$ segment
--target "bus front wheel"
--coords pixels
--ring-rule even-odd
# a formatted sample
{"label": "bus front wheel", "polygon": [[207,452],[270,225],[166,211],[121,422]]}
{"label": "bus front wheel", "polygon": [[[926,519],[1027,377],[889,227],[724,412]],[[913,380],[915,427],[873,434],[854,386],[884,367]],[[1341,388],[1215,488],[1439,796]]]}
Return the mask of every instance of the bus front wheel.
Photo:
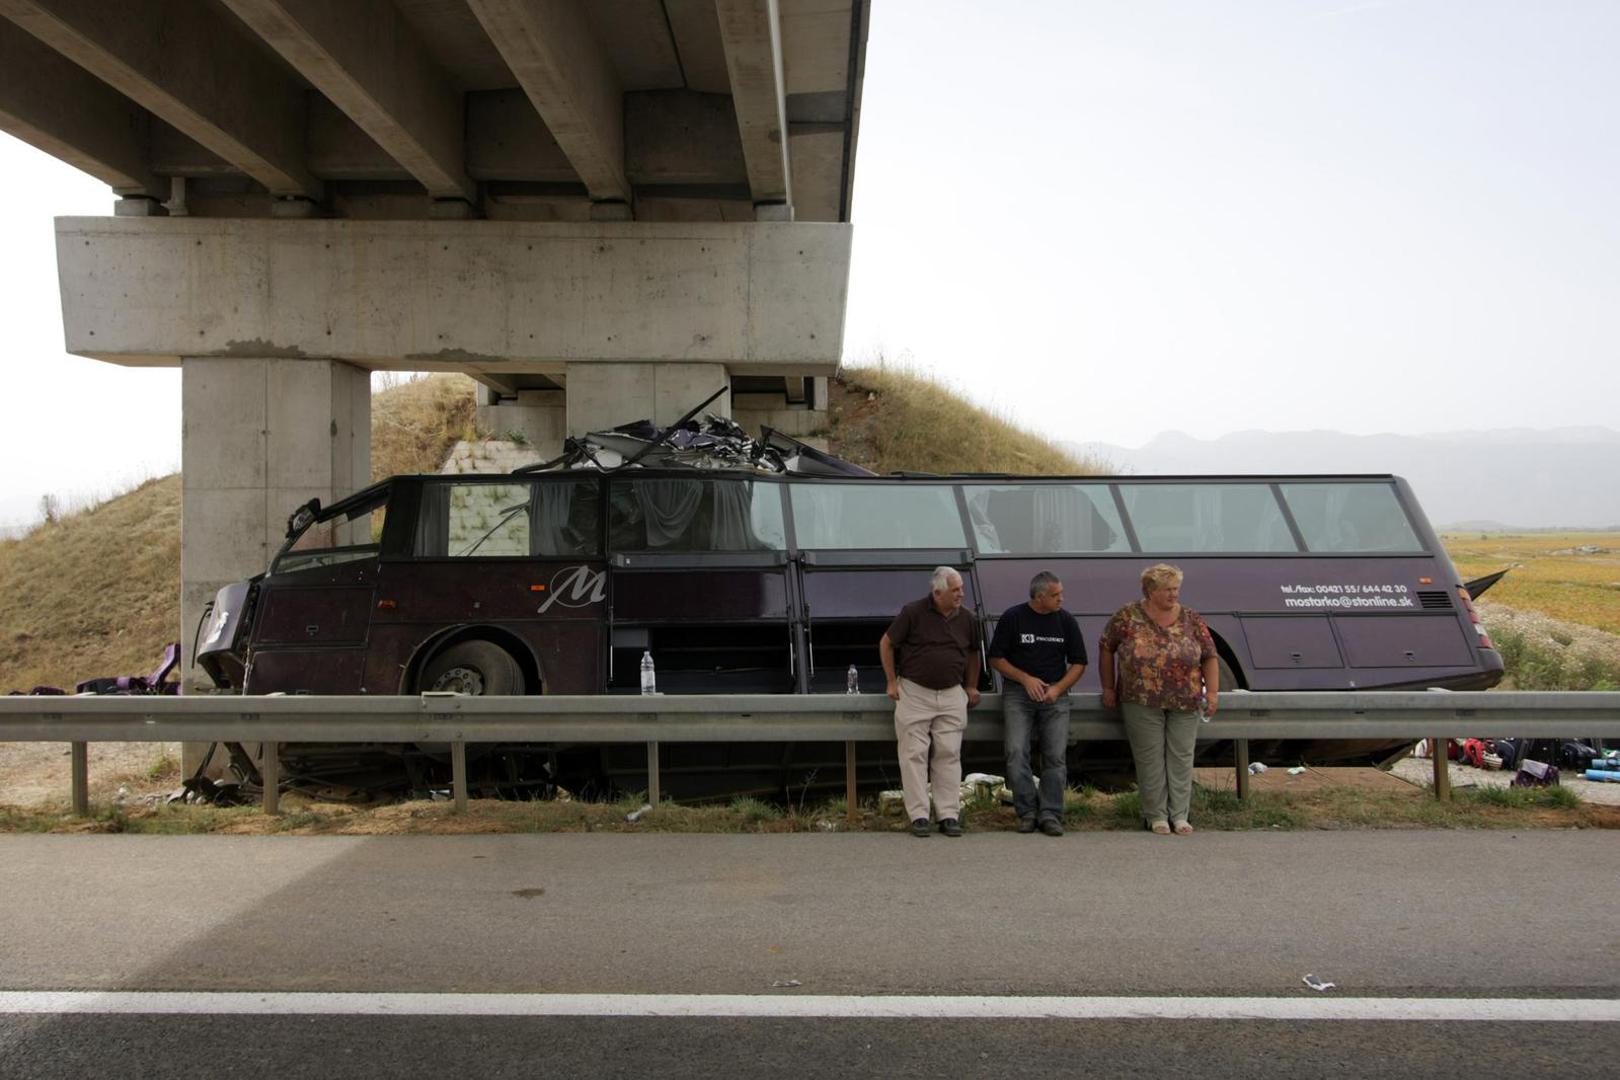
{"label": "bus front wheel", "polygon": [[475,696],[519,695],[524,693],[524,682],[521,670],[516,660],[502,648],[488,641],[470,640],[452,645],[430,659],[423,669],[420,686],[423,691],[449,691]]}

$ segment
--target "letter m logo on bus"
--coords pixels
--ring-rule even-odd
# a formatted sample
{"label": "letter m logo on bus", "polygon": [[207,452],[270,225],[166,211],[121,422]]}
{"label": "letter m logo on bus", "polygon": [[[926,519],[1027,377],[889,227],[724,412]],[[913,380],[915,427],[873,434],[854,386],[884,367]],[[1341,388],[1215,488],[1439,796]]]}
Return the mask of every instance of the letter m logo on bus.
{"label": "letter m logo on bus", "polygon": [[553,577],[548,588],[548,596],[538,609],[537,614],[543,614],[556,604],[570,608],[586,607],[601,602],[605,599],[606,571],[593,570],[586,565],[561,568]]}

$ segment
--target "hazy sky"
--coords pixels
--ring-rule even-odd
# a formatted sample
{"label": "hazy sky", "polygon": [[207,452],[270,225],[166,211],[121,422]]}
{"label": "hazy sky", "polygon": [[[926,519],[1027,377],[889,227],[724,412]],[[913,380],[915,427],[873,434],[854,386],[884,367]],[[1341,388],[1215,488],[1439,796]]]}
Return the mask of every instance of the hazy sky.
{"label": "hazy sky", "polygon": [[[1087,2],[874,0],[858,154],[846,358],[861,361],[880,355],[933,372],[1027,426],[1059,438],[1136,446],[1168,428],[1206,437],[1251,428],[1417,433],[1470,428],[1619,424],[1620,253],[1620,5],[1609,0],[1215,0]],[[4,135],[0,142],[0,316],[10,332],[0,369],[9,422],[0,427],[0,524],[36,516],[40,495],[107,491],[178,466],[179,373],[113,367],[63,354],[51,217],[110,212],[111,197],[100,184]]]}

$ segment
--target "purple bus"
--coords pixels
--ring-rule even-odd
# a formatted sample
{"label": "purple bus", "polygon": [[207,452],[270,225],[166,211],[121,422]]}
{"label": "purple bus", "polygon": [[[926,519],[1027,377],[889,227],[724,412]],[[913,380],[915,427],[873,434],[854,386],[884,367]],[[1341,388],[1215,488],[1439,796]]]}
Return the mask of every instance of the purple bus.
{"label": "purple bus", "polygon": [[[864,692],[882,690],[876,643],[899,606],[926,593],[932,567],[956,566],[988,640],[997,614],[1023,599],[1036,570],[1054,571],[1092,649],[1110,613],[1139,596],[1139,572],[1152,562],[1173,562],[1185,572],[1182,599],[1205,616],[1220,652],[1223,687],[1257,690],[1482,689],[1498,683],[1504,669],[1458,576],[1404,480],[1390,475],[1094,477],[764,475],[751,469],[652,468],[393,477],[324,509],[313,503],[298,511],[267,574],[222,588],[199,630],[197,661],[220,688],[246,693],[401,694],[448,689],[471,694],[637,693],[642,655],[654,658],[658,688],[665,693],[843,693],[851,665]],[[515,770],[593,790],[625,788],[645,769],[637,748],[542,748],[536,761]],[[830,782],[838,778],[829,746],[763,773],[741,760],[759,747],[670,748],[737,775],[735,790],[780,790],[826,754]],[[1317,761],[1378,761],[1400,744],[1311,740],[1251,748],[1254,755]],[[1078,747],[1075,768],[1128,759],[1122,745]],[[294,771],[315,759],[288,749]],[[1098,690],[1094,667],[1076,691]]]}

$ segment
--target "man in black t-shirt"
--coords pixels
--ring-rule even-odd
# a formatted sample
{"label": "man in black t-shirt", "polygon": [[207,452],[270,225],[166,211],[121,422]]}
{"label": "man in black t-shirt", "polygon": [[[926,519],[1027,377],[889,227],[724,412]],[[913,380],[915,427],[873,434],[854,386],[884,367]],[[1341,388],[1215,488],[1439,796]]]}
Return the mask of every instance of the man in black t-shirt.
{"label": "man in black t-shirt", "polygon": [[[1030,600],[1008,609],[998,622],[988,651],[991,667],[1002,675],[1007,780],[1013,794],[1021,834],[1040,830],[1051,837],[1063,835],[1063,802],[1067,779],[1066,760],[1070,713],[1067,693],[1085,672],[1088,655],[1075,617],[1063,609],[1063,585],[1054,574],[1042,570],[1030,582]],[[1043,762],[1038,791],[1030,765],[1031,735],[1037,737]]]}

